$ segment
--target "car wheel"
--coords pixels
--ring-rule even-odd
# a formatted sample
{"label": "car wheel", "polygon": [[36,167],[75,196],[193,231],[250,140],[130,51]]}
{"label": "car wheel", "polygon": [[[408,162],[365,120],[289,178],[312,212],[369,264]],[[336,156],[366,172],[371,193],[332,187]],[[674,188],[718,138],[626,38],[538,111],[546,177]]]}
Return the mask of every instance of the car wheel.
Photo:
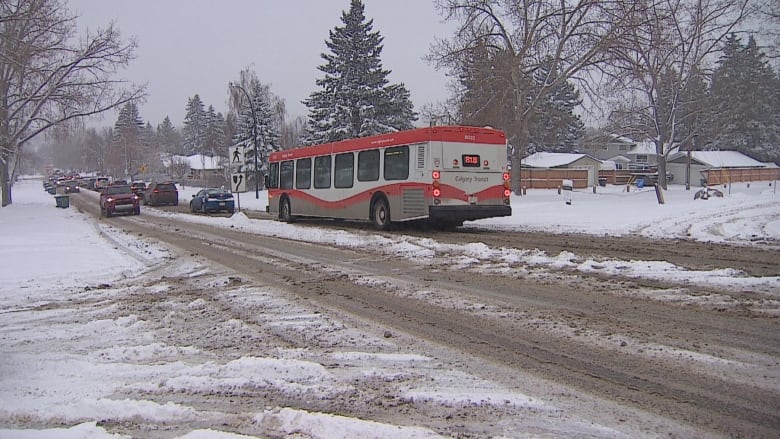
{"label": "car wheel", "polygon": [[389,228],[390,222],[390,212],[387,201],[383,198],[379,198],[381,199],[376,200],[372,208],[372,220],[374,225],[377,230],[385,230]]}

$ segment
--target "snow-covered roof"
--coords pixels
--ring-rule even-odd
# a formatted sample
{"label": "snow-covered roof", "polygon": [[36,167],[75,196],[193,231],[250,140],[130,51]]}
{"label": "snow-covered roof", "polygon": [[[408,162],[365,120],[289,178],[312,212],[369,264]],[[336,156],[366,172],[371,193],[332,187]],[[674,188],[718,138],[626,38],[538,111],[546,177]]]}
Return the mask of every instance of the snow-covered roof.
{"label": "snow-covered roof", "polygon": [[766,167],[766,164],[753,159],[737,151],[692,151],[691,156],[692,159],[706,166],[714,168],[752,167]]}
{"label": "snow-covered roof", "polygon": [[608,160],[613,162],[630,163],[631,161],[632,160],[622,155],[618,155],[609,159]]}
{"label": "snow-covered roof", "polygon": [[623,136],[616,134],[612,133],[608,135],[613,139],[613,141],[626,144],[632,144],[636,143],[633,139]]}
{"label": "snow-covered roof", "polygon": [[[570,164],[585,157],[591,157],[586,154],[578,153],[561,153],[541,152],[537,152],[523,159],[521,164],[528,167],[549,168],[565,166]],[[600,161],[597,159],[593,158],[593,160]]]}
{"label": "snow-covered roof", "polygon": [[627,154],[633,154],[652,155],[656,154],[656,146],[654,142],[650,140],[645,140],[641,142],[637,142],[633,147],[631,147]]}
{"label": "snow-covered roof", "polygon": [[197,154],[189,156],[173,155],[169,161],[165,163],[167,167],[172,162],[183,163],[181,162],[188,163],[189,169],[200,170],[220,169],[224,167],[222,163],[222,158],[218,156],[212,157],[200,154]]}

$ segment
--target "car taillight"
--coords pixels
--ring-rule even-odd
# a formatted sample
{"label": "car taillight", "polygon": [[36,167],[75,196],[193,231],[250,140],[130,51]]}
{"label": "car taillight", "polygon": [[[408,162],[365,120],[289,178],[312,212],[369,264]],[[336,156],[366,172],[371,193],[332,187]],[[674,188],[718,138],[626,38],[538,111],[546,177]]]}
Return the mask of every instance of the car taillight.
{"label": "car taillight", "polygon": [[440,171],[434,170],[432,173],[433,180],[432,185],[433,189],[432,192],[434,199],[434,204],[440,204],[440,200],[437,199],[441,196],[440,181],[439,182],[440,175]]}

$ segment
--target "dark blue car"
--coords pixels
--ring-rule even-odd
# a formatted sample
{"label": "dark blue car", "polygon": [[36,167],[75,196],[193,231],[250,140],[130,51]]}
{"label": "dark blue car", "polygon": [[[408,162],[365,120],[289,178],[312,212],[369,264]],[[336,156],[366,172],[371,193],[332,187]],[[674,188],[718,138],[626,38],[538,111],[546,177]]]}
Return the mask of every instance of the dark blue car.
{"label": "dark blue car", "polygon": [[197,194],[193,195],[193,198],[190,202],[190,210],[193,212],[203,212],[201,213],[226,211],[230,213],[235,213],[234,200],[232,194],[224,189],[214,188],[201,189]]}

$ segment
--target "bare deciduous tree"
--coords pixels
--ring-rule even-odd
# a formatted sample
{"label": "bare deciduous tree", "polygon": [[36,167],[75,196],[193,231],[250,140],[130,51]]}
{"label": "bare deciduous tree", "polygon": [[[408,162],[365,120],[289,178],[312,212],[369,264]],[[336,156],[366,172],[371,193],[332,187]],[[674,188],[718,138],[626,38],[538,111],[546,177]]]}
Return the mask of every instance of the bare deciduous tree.
{"label": "bare deciduous tree", "polygon": [[687,102],[691,84],[706,75],[706,65],[711,64],[725,37],[736,29],[749,12],[752,0],[654,0],[638,2],[625,0],[622,4],[624,15],[630,19],[624,35],[610,50],[609,88],[617,92],[618,108],[613,117],[622,133],[647,137],[655,143],[660,184],[666,189],[666,157],[675,145],[691,143],[696,129],[681,131],[680,126],[689,126],[707,110],[703,102]]}
{"label": "bare deciduous tree", "polygon": [[131,86],[115,77],[119,68],[126,66],[133,57],[136,44],[133,40],[123,42],[117,29],[111,23],[105,28],[76,37],[76,17],[71,14],[63,0],[0,0],[0,179],[2,207],[11,203],[11,186],[24,145],[34,137],[51,128],[66,121],[98,114],[143,97],[144,86]]}
{"label": "bare deciduous tree", "polygon": [[[617,2],[608,0],[437,0],[437,6],[447,21],[456,21],[459,27],[450,39],[437,41],[426,58],[438,68],[447,68],[456,77],[461,74],[463,68],[480,69],[473,77],[498,77],[497,85],[491,88],[495,94],[494,98],[502,101],[499,106],[511,110],[509,120],[496,125],[505,130],[512,147],[512,180],[515,192],[520,190],[520,161],[530,140],[529,127],[535,112],[551,90],[570,80],[580,80],[587,70],[603,62],[605,51],[625,30],[625,16],[614,13],[619,10]],[[471,62],[485,51],[502,59],[500,66],[490,63],[476,64]],[[535,81],[535,87],[529,87],[529,80]],[[497,68],[505,70],[496,73]]]}

